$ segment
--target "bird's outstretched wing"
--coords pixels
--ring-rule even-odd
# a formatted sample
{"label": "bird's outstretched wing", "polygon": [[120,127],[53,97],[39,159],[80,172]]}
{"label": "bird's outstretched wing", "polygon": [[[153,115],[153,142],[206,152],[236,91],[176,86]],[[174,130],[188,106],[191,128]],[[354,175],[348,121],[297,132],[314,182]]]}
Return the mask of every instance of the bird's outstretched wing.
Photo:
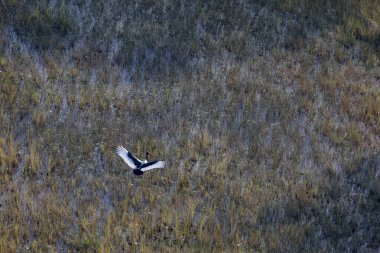
{"label": "bird's outstretched wing", "polygon": [[153,162],[149,162],[144,164],[140,167],[140,170],[144,172],[148,170],[162,168],[164,168],[166,164],[164,161],[151,161]]}
{"label": "bird's outstretched wing", "polygon": [[129,152],[122,146],[119,146],[116,151],[117,153],[128,165],[130,167],[133,169],[139,168],[141,165],[142,163],[143,162],[134,156]]}

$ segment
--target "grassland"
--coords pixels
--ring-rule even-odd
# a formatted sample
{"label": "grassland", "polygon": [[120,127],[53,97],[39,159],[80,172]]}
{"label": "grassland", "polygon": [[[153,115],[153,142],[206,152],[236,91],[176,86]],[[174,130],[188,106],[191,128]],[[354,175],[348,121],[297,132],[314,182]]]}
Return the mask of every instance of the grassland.
{"label": "grassland", "polygon": [[[298,252],[376,252],[380,246],[380,5],[377,1],[311,1],[307,0],[265,1],[124,1],[17,1],[5,0],[0,3],[0,192],[0,252]],[[148,149],[169,164],[165,170],[151,172],[138,179],[115,153],[117,145],[123,145],[140,157]]]}

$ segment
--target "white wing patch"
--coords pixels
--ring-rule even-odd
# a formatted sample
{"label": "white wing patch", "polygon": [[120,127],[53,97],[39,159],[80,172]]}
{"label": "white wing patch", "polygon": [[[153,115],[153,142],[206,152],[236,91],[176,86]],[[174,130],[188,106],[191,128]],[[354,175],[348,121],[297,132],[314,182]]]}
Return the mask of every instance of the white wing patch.
{"label": "white wing patch", "polygon": [[154,169],[164,168],[166,165],[167,164],[163,161],[157,161],[147,166],[142,165],[141,171],[145,172],[146,171]]}
{"label": "white wing patch", "polygon": [[[119,146],[116,151],[119,156],[127,163],[127,165],[133,169],[136,169],[137,167],[134,161],[129,157],[130,156],[131,156],[137,160],[141,164],[142,162],[127,151],[123,146]],[[129,155],[128,157],[128,152],[129,154]]]}

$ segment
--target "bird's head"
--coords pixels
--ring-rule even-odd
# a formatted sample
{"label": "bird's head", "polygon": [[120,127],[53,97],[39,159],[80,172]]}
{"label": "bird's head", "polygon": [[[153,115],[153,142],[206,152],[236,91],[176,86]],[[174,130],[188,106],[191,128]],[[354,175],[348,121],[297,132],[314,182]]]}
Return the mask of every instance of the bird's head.
{"label": "bird's head", "polygon": [[155,155],[149,152],[146,152],[146,154],[145,159],[148,160],[149,158],[149,156],[155,156]]}

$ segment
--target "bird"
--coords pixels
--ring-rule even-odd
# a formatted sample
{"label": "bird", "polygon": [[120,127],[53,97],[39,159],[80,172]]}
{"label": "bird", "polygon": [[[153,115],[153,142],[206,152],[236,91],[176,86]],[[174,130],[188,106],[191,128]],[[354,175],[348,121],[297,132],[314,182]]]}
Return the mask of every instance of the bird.
{"label": "bird", "polygon": [[132,153],[127,150],[122,146],[120,146],[116,149],[116,153],[126,162],[128,166],[132,168],[135,175],[139,176],[143,175],[145,171],[151,170],[153,169],[164,168],[167,164],[163,161],[157,161],[159,160],[148,162],[148,156],[153,154],[146,152],[145,160],[142,161],[135,157]]}

